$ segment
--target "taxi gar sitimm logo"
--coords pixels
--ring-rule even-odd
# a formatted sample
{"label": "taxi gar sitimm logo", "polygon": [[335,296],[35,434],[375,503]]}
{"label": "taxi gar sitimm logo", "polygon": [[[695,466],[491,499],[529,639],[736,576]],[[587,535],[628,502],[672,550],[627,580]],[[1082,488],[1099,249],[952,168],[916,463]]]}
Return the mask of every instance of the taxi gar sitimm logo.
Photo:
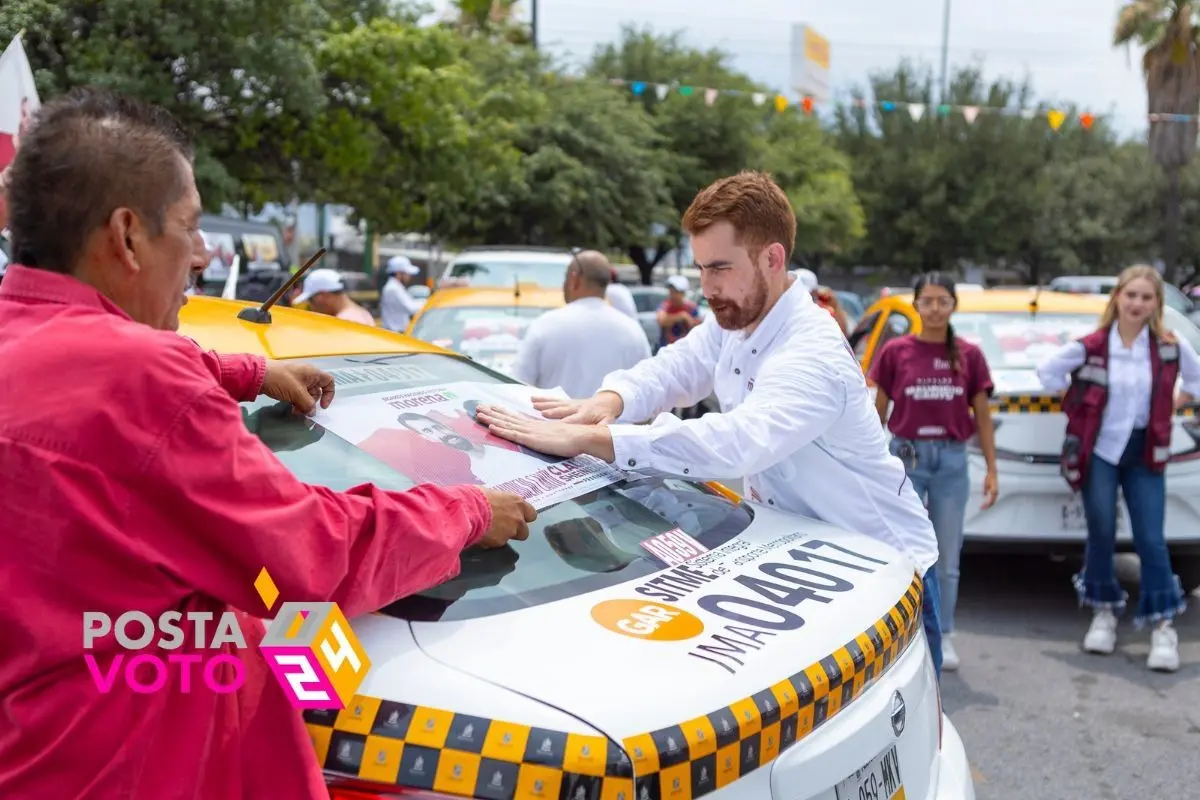
{"label": "taxi gar sitimm logo", "polygon": [[[260,647],[275,676],[294,707],[301,709],[342,709],[346,707],[365,678],[371,666],[369,658],[336,602],[288,602],[281,606]],[[254,586],[270,611],[278,597],[279,591],[264,566]]]}

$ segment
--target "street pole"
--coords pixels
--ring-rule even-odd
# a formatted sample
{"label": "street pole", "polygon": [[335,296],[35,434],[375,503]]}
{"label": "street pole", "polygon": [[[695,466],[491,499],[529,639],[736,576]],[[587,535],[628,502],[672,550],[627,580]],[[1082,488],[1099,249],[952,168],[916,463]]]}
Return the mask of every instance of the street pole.
{"label": "street pole", "polygon": [[940,103],[945,104],[947,100],[947,66],[949,33],[951,4],[952,0],[945,0],[944,5],[943,26],[941,56]]}
{"label": "street pole", "polygon": [[538,22],[538,0],[531,0],[531,38],[534,51],[538,50]]}

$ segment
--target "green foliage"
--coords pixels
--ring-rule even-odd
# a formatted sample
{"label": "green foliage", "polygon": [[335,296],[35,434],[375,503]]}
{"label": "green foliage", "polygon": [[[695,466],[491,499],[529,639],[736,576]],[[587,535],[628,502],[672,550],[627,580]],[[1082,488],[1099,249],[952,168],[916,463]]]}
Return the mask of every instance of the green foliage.
{"label": "green foliage", "polygon": [[485,91],[485,83],[463,55],[463,41],[451,31],[436,27],[419,27],[386,19],[379,19],[328,37],[317,52],[317,63],[324,77],[329,106],[304,137],[310,162],[316,164],[321,199],[352,203],[359,215],[386,231],[424,230],[453,209],[479,202],[491,183],[508,181],[520,158],[510,139],[512,127],[494,113],[503,106]]}

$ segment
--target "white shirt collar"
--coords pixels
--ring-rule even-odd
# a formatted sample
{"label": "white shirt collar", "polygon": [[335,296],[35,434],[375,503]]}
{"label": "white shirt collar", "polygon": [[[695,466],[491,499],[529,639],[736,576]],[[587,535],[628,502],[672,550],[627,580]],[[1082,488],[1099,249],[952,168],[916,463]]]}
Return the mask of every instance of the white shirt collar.
{"label": "white shirt collar", "polygon": [[791,285],[782,295],[749,337],[743,332],[737,332],[746,343],[755,342],[755,349],[763,349],[774,339],[785,323],[801,305],[813,302],[810,294],[794,275],[789,275]]}

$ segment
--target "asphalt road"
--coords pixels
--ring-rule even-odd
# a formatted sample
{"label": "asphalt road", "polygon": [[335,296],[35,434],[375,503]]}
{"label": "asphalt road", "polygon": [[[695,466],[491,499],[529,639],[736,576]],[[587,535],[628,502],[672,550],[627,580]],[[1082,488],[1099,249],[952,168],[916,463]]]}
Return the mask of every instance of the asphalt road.
{"label": "asphalt road", "polygon": [[[1200,785],[1200,596],[1191,598],[1190,610],[1178,620],[1182,668],[1173,675],[1153,673],[1145,668],[1150,631],[1135,631],[1128,616],[1120,623],[1117,653],[1106,657],[1083,653],[1080,643],[1091,617],[1078,607],[1069,581],[1071,565],[1026,557],[969,556],[964,559],[955,644],[963,663],[959,671],[943,677],[943,706],[963,737],[972,764],[978,800],[1009,800],[1017,798],[1128,800],[1137,797],[1198,797]],[[1136,559],[1121,562],[1121,576],[1136,602]]]}

